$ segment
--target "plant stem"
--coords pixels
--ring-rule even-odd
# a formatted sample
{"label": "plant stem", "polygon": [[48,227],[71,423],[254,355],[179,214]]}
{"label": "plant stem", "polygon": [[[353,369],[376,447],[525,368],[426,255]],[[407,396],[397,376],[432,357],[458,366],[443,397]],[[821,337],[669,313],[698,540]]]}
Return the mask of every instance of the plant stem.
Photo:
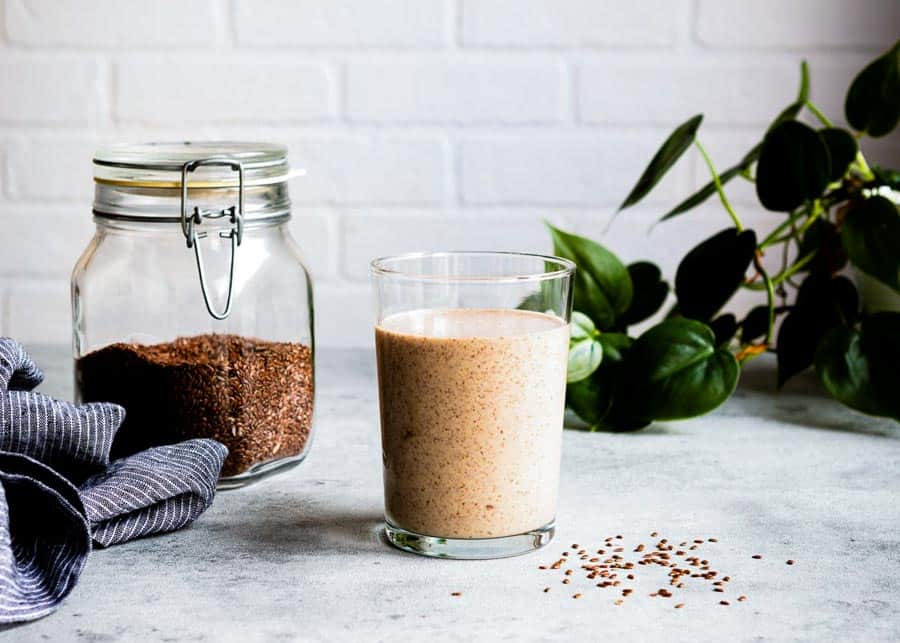
{"label": "plant stem", "polygon": [[827,127],[833,127],[832,123],[811,101],[807,100],[805,103],[805,105],[821,123]]}
{"label": "plant stem", "polygon": [[757,270],[763,279],[767,293],[768,313],[768,325],[764,343],[767,346],[771,344],[775,320],[775,297],[774,286],[772,280],[763,266],[761,260],[761,254],[758,250],[754,255],[754,264]]}
{"label": "plant stem", "polygon": [[790,227],[797,220],[808,213],[807,207],[803,208],[794,212],[784,221],[771,232],[759,245],[760,250],[763,250],[769,246],[781,241],[778,238],[780,234]]}
{"label": "plant stem", "polygon": [[[774,287],[787,280],[806,266],[814,259],[818,251],[815,250],[808,253],[799,259],[790,266],[773,277],[770,278],[771,283]],[[763,284],[749,283],[744,285],[744,287],[751,290],[761,291],[767,289],[767,285]]]}
{"label": "plant stem", "polygon": [[864,181],[871,181],[875,179],[875,176],[865,159],[860,148],[857,152],[854,162],[858,167]]}
{"label": "plant stem", "polygon": [[744,227],[738,216],[732,207],[725,194],[719,175],[715,169],[711,159],[707,152],[699,140],[695,138],[694,143],[704,159],[710,173],[717,192],[721,202],[731,218],[738,231],[743,231]]}

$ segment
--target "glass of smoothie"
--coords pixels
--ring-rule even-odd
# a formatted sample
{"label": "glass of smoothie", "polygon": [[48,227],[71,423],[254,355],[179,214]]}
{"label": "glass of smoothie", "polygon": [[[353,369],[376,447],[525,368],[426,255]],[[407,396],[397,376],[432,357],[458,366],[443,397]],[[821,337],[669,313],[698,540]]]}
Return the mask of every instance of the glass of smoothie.
{"label": "glass of smoothie", "polygon": [[376,302],[376,341],[384,476],[386,536],[390,543],[406,551],[444,558],[494,558],[518,555],[538,548],[552,540],[557,503],[574,264],[566,259],[532,254],[496,252],[441,252],[379,258],[370,264]]}

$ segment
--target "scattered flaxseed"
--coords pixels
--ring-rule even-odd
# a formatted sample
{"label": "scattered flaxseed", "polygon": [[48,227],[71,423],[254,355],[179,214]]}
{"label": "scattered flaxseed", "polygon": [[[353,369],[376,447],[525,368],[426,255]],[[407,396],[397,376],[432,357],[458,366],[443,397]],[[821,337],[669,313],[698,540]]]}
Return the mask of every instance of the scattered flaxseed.
{"label": "scattered flaxseed", "polygon": [[712,590],[715,592],[719,592],[721,593],[725,591],[724,589],[720,587],[717,587]]}
{"label": "scattered flaxseed", "polygon": [[675,610],[676,609],[680,609],[684,607],[684,603],[678,603],[674,605]]}
{"label": "scattered flaxseed", "polygon": [[577,544],[572,544],[571,547],[571,549],[575,549],[575,550],[579,549],[579,545]]}
{"label": "scattered flaxseed", "polygon": [[565,571],[565,575],[567,576],[571,576],[573,574],[573,570],[571,569],[569,569]]}
{"label": "scattered flaxseed", "polygon": [[747,597],[743,595],[740,595],[737,600],[740,602],[743,602],[747,600]]}
{"label": "scattered flaxseed", "polygon": [[546,570],[547,568],[547,566],[546,565],[542,565],[537,568],[540,570]]}
{"label": "scattered flaxseed", "polygon": [[453,592],[452,591],[451,596],[458,597],[462,595],[462,593],[457,591],[458,592]]}
{"label": "scattered flaxseed", "polygon": [[567,578],[566,578],[562,580],[563,585],[564,584],[569,584],[570,582],[571,581]]}
{"label": "scattered flaxseed", "polygon": [[573,599],[577,599],[581,598],[582,594],[581,593],[577,593],[572,596]]}
{"label": "scattered flaxseed", "polygon": [[701,539],[695,539],[692,541],[696,544],[702,544],[704,541]]}
{"label": "scattered flaxseed", "polygon": [[754,554],[756,555],[752,555],[752,558],[757,560],[762,559],[762,555],[758,554]]}
{"label": "scattered flaxseed", "polygon": [[716,543],[719,541],[715,538],[709,538],[707,542]]}
{"label": "scattered flaxseed", "polygon": [[650,537],[654,538],[658,536],[658,532],[657,531],[653,531],[650,535]]}
{"label": "scattered flaxseed", "polygon": [[723,600],[718,603],[721,605],[727,606],[731,604],[727,601]]}
{"label": "scattered flaxseed", "polygon": [[623,604],[624,603],[623,599],[618,599],[615,601],[615,605],[619,606]]}
{"label": "scattered flaxseed", "polygon": [[788,565],[794,565],[795,561],[792,559],[790,559],[786,561],[787,566]]}
{"label": "scattered flaxseed", "polygon": [[550,592],[551,588],[549,587],[545,587],[547,588],[544,588],[543,592],[546,593]]}

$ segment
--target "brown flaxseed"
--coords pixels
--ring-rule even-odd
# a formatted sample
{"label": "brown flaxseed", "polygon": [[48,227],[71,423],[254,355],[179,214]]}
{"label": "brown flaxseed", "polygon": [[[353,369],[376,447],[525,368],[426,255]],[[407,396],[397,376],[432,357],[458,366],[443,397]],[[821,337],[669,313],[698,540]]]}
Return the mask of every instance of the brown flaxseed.
{"label": "brown flaxseed", "polygon": [[757,560],[762,559],[762,555],[758,554],[754,554],[756,555],[752,555],[752,558]]}
{"label": "brown flaxseed", "polygon": [[121,457],[154,446],[170,444],[193,438],[211,438],[221,442],[230,449],[221,473],[224,477],[243,473],[255,465],[280,458],[300,455],[305,450],[311,430],[314,396],[312,350],[304,344],[266,341],[225,334],[208,334],[175,339],[171,342],[151,345],[115,343],[83,356],[76,363],[76,376],[82,401],[115,402],[125,407],[127,415],[115,438],[111,455]]}

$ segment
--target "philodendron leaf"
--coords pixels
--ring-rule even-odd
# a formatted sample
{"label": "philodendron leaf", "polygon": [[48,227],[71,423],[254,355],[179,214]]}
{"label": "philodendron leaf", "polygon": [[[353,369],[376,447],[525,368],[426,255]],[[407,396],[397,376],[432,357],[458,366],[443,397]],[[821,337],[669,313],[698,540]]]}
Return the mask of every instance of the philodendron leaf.
{"label": "philodendron leaf", "polygon": [[741,336],[741,342],[745,344],[764,337],[768,329],[768,322],[769,314],[767,306],[757,306],[750,310],[746,317],[740,322]]}
{"label": "philodendron leaf", "polygon": [[829,152],[831,173],[829,177],[830,183],[842,178],[855,158],[859,148],[856,140],[852,134],[844,129],[831,127],[822,129],[818,132]]}
{"label": "philodendron leaf", "polygon": [[845,102],[845,113],[848,123],[854,128],[875,137],[886,135],[892,131],[900,118],[900,40],[891,49],[865,67],[855,78],[848,91]]}
{"label": "philodendron leaf", "polygon": [[817,132],[805,124],[792,120],[781,123],[768,132],[764,140],[756,171],[756,185],[757,195],[762,205],[769,210],[788,212],[793,210],[808,199],[819,198],[829,182],[830,162],[828,148]]}
{"label": "philodendron leaf", "polygon": [[648,330],[635,341],[626,356],[621,375],[622,383],[617,389],[611,413],[618,411],[618,418],[635,417],[638,422],[645,419],[668,420],[688,418],[706,413],[717,407],[729,397],[736,386],[739,374],[739,363],[729,351],[716,347],[714,332],[703,323],[685,318],[677,318],[664,321]]}
{"label": "philodendron leaf", "polygon": [[632,283],[627,269],[615,255],[596,242],[558,229],[548,224],[552,236],[555,254],[574,261],[577,267],[574,279],[574,307],[589,316],[601,330],[614,329],[616,322],[616,318],[628,309],[632,298]]}
{"label": "philodendron leaf", "polygon": [[689,318],[707,321],[728,301],[740,285],[756,251],[756,235],[751,229],[739,233],[736,228],[728,228],[707,239],[690,251],[682,260],[676,272],[675,289],[681,314]]}
{"label": "philodendron leaf", "polygon": [[730,313],[726,313],[715,318],[709,324],[710,329],[714,332],[716,346],[726,346],[735,335],[737,331],[738,327],[736,316]]}
{"label": "philodendron leaf", "polygon": [[570,324],[570,342],[579,341],[583,339],[594,338],[599,334],[596,329],[595,325],[591,319],[586,315],[578,311],[573,311]]}
{"label": "philodendron leaf", "polygon": [[697,131],[702,121],[702,114],[698,114],[676,128],[659,149],[628,196],[619,208],[621,210],[635,204],[650,192],[693,142]]}
{"label": "philodendron leaf", "polygon": [[900,292],[900,214],[896,205],[883,196],[873,196],[854,205],[847,214],[841,226],[841,240],[851,262],[861,270]]}
{"label": "philodendron leaf", "polygon": [[567,383],[577,382],[590,376],[599,366],[603,357],[601,344],[595,338],[586,338],[573,342],[570,346],[568,355],[567,372]]}
{"label": "philodendron leaf", "polygon": [[843,247],[840,235],[834,223],[825,219],[820,218],[815,220],[803,234],[797,256],[802,257],[812,252],[816,253],[813,259],[802,269],[811,272],[825,272],[831,274],[838,272],[846,265],[847,255]]}
{"label": "philodendron leaf", "polygon": [[900,312],[882,312],[865,319],[859,330],[844,326],[835,327],[825,335],[819,346],[815,356],[816,371],[828,391],[839,401],[853,408],[868,414],[886,416],[900,421],[900,370],[897,366],[900,361]]}
{"label": "philodendron leaf", "polygon": [[812,273],[804,281],[799,290],[794,308],[781,323],[777,338],[778,388],[782,387],[790,378],[810,367],[813,363],[818,346],[824,335],[834,327],[852,324],[857,318],[859,303],[855,287],[848,278],[840,276],[833,279],[828,273]]}
{"label": "philodendron leaf", "polygon": [[669,292],[669,285],[662,279],[661,272],[658,266],[649,262],[643,261],[630,264],[627,268],[633,284],[633,296],[630,306],[621,317],[618,322],[621,327],[639,323],[655,314],[662,306]]}
{"label": "philodendron leaf", "polygon": [[600,365],[590,377],[568,385],[566,393],[566,405],[585,422],[593,426],[599,425],[609,410],[612,401],[614,388],[618,370],[633,341],[626,335],[618,333],[602,333],[597,341],[602,345],[603,357]]}

